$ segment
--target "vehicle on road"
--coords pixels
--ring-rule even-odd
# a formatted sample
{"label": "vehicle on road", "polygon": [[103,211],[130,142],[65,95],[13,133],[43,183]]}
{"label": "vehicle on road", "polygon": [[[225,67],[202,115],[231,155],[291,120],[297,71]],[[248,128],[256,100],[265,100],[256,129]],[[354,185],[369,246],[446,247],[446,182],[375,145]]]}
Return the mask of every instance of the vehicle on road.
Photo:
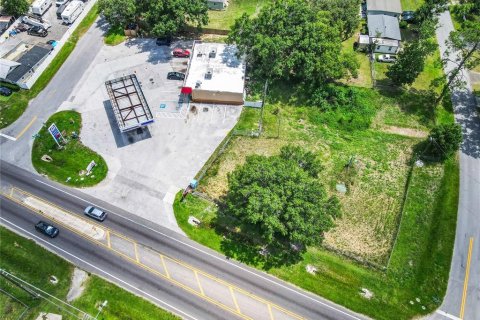
{"label": "vehicle on road", "polygon": [[93,206],[89,206],[85,208],[84,213],[86,215],[94,219],[99,221],[103,221],[106,219],[107,215],[107,213]]}
{"label": "vehicle on road", "polygon": [[382,54],[377,57],[377,61],[382,62],[389,63],[393,63],[397,61],[397,60],[396,56],[388,54]]}
{"label": "vehicle on road", "polygon": [[172,52],[172,56],[177,57],[187,58],[190,57],[190,51],[185,49],[179,48],[175,48]]}
{"label": "vehicle on road", "polygon": [[160,37],[156,39],[156,45],[161,46],[170,46],[172,42],[172,38],[168,36],[164,37]]}
{"label": "vehicle on road", "polygon": [[35,26],[31,28],[26,32],[30,35],[42,37],[46,37],[48,34],[47,30],[44,29],[44,28],[37,26]]}
{"label": "vehicle on road", "polygon": [[403,11],[403,13],[401,15],[402,20],[407,22],[409,23],[413,23],[415,20],[415,12],[413,11]]}
{"label": "vehicle on road", "polygon": [[31,6],[31,12],[36,15],[42,16],[48,10],[52,4],[52,0],[37,0],[33,2]]}
{"label": "vehicle on road", "polygon": [[47,223],[43,221],[39,221],[35,226],[35,229],[41,233],[48,236],[52,238],[56,237],[59,233],[59,229],[54,226]]}
{"label": "vehicle on road", "polygon": [[5,96],[10,96],[12,94],[12,90],[11,90],[8,88],[1,86],[0,87],[0,95]]}
{"label": "vehicle on road", "polygon": [[66,7],[62,13],[61,15],[62,19],[62,21],[66,24],[70,24],[74,23],[74,22],[82,12],[84,9],[84,3],[81,1],[71,1]]}
{"label": "vehicle on road", "polygon": [[184,73],[176,72],[169,72],[167,75],[167,79],[172,80],[183,80],[185,79],[185,75]]}

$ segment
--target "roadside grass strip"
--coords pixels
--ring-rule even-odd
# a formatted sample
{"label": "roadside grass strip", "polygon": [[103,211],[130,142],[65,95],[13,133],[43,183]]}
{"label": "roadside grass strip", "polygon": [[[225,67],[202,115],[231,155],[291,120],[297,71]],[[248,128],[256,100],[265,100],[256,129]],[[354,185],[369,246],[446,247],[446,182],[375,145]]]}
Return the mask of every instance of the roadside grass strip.
{"label": "roadside grass strip", "polygon": [[113,252],[122,258],[140,267],[209,302],[244,319],[304,319],[300,316],[236,286],[176,259],[167,256],[133,240],[109,228],[100,225],[32,194],[15,187],[3,194],[4,196],[52,221],[58,226],[64,227],[86,239]]}

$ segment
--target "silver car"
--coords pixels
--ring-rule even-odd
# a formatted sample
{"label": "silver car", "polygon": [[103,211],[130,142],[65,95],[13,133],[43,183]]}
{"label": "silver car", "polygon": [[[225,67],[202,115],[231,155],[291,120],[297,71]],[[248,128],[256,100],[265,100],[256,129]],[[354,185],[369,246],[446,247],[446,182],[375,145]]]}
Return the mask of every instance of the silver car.
{"label": "silver car", "polygon": [[107,215],[107,213],[97,208],[92,206],[88,206],[84,211],[84,214],[96,220],[100,221],[104,221]]}

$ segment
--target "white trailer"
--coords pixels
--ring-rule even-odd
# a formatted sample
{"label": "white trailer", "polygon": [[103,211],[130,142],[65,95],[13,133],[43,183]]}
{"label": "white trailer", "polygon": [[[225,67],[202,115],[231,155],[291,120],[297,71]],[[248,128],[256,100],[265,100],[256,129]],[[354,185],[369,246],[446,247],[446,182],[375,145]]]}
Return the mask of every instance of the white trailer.
{"label": "white trailer", "polygon": [[41,27],[47,30],[51,27],[51,24],[47,20],[40,18],[35,18],[31,16],[25,16],[22,18],[22,22],[30,25],[35,26]]}
{"label": "white trailer", "polygon": [[34,14],[41,16],[49,9],[52,4],[52,0],[36,0],[32,3],[31,8],[31,12]]}
{"label": "white trailer", "polygon": [[83,10],[84,8],[84,3],[81,1],[73,1],[71,2],[70,2],[62,13],[61,15],[62,19],[63,22],[67,24],[71,24],[76,20]]}

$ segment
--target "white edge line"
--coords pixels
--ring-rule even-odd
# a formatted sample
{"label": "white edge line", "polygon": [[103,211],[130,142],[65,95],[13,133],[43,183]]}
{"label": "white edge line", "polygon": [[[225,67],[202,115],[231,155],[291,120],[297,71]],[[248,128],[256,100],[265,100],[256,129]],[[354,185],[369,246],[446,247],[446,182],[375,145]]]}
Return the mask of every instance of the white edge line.
{"label": "white edge line", "polygon": [[461,318],[454,316],[439,309],[435,311],[437,312],[435,313],[437,313],[443,316],[453,320],[462,320]]}
{"label": "white edge line", "polygon": [[16,141],[17,139],[11,136],[7,135],[3,133],[0,133],[0,136],[4,137],[12,141]]}
{"label": "white edge line", "polygon": [[113,275],[90,263],[55,245],[37,236],[26,230],[7,220],[0,216],[0,219],[9,224],[20,230],[33,238],[42,242],[46,243],[48,248],[49,246],[61,251],[66,254],[71,256],[76,259],[101,272],[131,288],[135,291],[139,292],[161,303],[177,312],[182,314],[194,320],[198,320],[198,319],[167,303],[146,292],[139,289],[125,281]]}
{"label": "white edge line", "polygon": [[361,320],[361,319],[342,310],[338,309],[333,306],[302,293],[286,286],[271,279],[267,278],[252,271],[244,268],[231,262],[227,260],[222,259],[208,252],[202,250],[182,241],[156,230],[144,225],[117,213],[113,212],[75,195],[56,187],[37,179],[34,179],[38,182],[54,189],[62,192],[87,203],[96,206],[101,209],[108,211],[110,213],[118,216],[133,223],[159,234],[193,249],[209,256],[241,270],[248,273],[260,278],[266,281],[274,284],[280,286],[280,287],[324,306],[349,317],[355,320]]}

